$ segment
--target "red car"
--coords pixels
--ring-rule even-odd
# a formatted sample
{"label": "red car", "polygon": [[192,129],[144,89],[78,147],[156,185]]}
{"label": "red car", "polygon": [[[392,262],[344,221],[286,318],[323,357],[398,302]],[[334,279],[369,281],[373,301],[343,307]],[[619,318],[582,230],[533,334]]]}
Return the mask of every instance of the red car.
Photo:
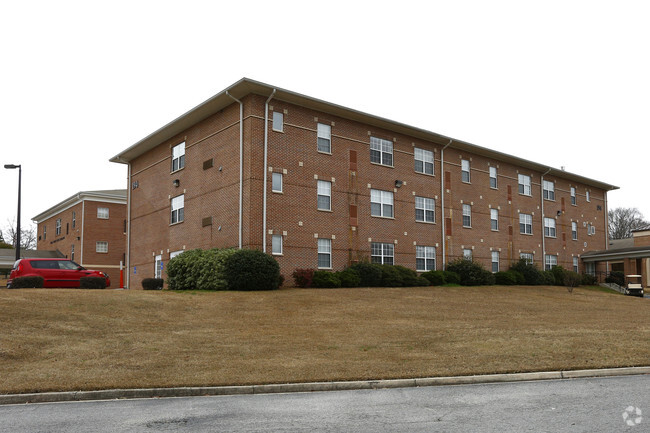
{"label": "red car", "polygon": [[59,288],[80,287],[80,278],[85,277],[100,277],[105,278],[107,288],[110,284],[110,280],[107,274],[93,270],[89,270],[68,259],[59,259],[25,258],[16,261],[7,281],[7,288],[11,288],[13,279],[21,277],[36,276],[44,277],[44,288]]}

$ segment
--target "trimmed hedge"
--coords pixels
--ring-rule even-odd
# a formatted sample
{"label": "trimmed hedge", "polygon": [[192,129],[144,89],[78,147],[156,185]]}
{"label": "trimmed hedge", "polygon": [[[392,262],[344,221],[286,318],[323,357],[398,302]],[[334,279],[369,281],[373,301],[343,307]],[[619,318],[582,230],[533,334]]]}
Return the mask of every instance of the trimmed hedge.
{"label": "trimmed hedge", "polygon": [[329,271],[318,270],[313,273],[312,287],[317,288],[337,288],[341,287],[341,280],[337,274]]}
{"label": "trimmed hedge", "polygon": [[517,285],[517,278],[513,271],[503,271],[495,273],[495,283],[498,285]]}
{"label": "trimmed hedge", "polygon": [[353,269],[348,268],[342,271],[336,273],[340,281],[341,287],[352,288],[357,287],[361,284],[361,279],[357,271]]}
{"label": "trimmed hedge", "polygon": [[460,284],[460,276],[455,272],[447,270],[443,271],[445,282],[445,284]]}
{"label": "trimmed hedge", "polygon": [[186,251],[170,260],[167,265],[168,287],[171,290],[228,290],[228,285],[225,274],[224,263],[231,256],[237,252],[236,248],[222,249],[213,248],[208,250],[197,249]]}
{"label": "trimmed hedge", "polygon": [[382,265],[367,263],[369,262],[361,262],[353,265],[348,268],[349,269],[356,271],[360,278],[359,287],[376,287],[382,285]]}
{"label": "trimmed hedge", "polygon": [[84,289],[106,289],[106,279],[102,277],[80,277],[80,284],[79,288]]}
{"label": "trimmed hedge", "polygon": [[142,280],[142,286],[144,290],[162,290],[164,282],[165,281],[161,278],[146,278]]}
{"label": "trimmed hedge", "polygon": [[29,276],[25,277],[20,277],[13,279],[12,283],[11,288],[43,288],[44,284],[44,280],[43,277],[37,276]]}
{"label": "trimmed hedge", "polygon": [[484,268],[482,264],[462,258],[460,258],[447,264],[446,270],[459,274],[460,280],[460,284],[466,286],[489,285],[495,284],[494,274]]}
{"label": "trimmed hedge", "polygon": [[543,273],[535,264],[531,263],[524,259],[520,259],[520,260],[512,264],[510,268],[511,271],[516,271],[522,274],[524,278],[524,282],[520,284],[533,285],[540,285],[545,284],[545,278]]}
{"label": "trimmed hedge", "polygon": [[257,250],[242,249],[236,251],[228,256],[223,264],[223,268],[226,282],[229,290],[251,291],[256,290],[274,290],[279,288],[280,282],[280,268],[278,263],[274,257],[261,251]]}
{"label": "trimmed hedge", "polygon": [[443,271],[429,271],[422,274],[421,277],[427,279],[430,285],[435,286],[440,286],[446,284],[445,275]]}

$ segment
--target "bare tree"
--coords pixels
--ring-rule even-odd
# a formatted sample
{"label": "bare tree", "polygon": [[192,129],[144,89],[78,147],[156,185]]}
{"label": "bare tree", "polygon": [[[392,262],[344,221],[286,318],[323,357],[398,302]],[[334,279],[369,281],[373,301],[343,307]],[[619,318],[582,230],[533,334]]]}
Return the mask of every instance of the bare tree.
{"label": "bare tree", "polygon": [[[36,235],[36,231],[35,226],[31,225],[27,228],[21,228],[21,237],[20,235],[21,250],[31,250],[36,249],[37,242]],[[7,225],[2,233],[5,241],[15,247],[16,239],[16,223],[15,219],[7,221]]]}
{"label": "bare tree", "polygon": [[619,207],[608,211],[609,227],[609,235],[610,239],[618,239],[631,238],[633,230],[642,229],[650,226],[650,222],[646,221],[643,216],[637,208],[623,208]]}

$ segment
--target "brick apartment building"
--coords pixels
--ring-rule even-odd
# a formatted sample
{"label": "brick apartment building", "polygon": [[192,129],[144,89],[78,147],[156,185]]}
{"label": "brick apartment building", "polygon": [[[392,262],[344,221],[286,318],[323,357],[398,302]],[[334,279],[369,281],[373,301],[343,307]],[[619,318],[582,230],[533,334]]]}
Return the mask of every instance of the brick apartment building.
{"label": "brick apartment building", "polygon": [[141,279],[161,274],[165,262],[182,251],[195,248],[228,247],[257,248],[275,255],[288,282],[294,268],[317,268],[339,270],[358,259],[397,264],[421,271],[441,268],[458,257],[470,257],[493,270],[507,270],[510,263],[524,256],[543,268],[558,265],[584,272],[580,256],[588,251],[607,249],[607,192],[617,187],[558,169],[244,78],[112,158],[113,162],[128,164],[129,216],[127,259],[130,271],[130,287],[139,288]]}
{"label": "brick apartment building", "polygon": [[37,250],[58,250],[66,257],[87,268],[105,272],[110,276],[112,288],[119,286],[120,262],[125,263],[126,253],[126,226],[127,190],[81,191],[31,219],[37,224]]}

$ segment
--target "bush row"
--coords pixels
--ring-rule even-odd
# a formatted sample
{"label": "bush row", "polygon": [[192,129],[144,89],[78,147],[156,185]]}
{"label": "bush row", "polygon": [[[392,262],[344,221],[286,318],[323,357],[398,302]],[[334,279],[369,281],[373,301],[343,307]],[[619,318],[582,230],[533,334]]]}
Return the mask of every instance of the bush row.
{"label": "bush row", "polygon": [[296,287],[334,288],[343,287],[400,287],[429,286],[429,281],[412,270],[398,265],[385,265],[366,263],[356,263],[342,271],[335,272],[310,269],[296,269],[292,274]]}

